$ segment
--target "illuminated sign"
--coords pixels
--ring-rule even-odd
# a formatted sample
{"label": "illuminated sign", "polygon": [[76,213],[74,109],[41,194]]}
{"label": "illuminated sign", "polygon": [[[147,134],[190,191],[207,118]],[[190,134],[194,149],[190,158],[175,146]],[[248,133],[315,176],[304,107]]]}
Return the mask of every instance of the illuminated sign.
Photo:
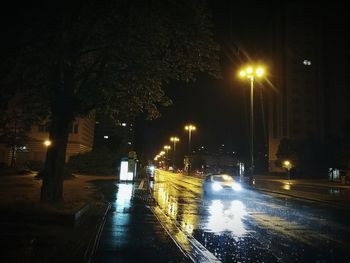
{"label": "illuminated sign", "polygon": [[128,161],[121,161],[120,170],[120,180],[125,181],[127,181],[129,177],[128,172]]}

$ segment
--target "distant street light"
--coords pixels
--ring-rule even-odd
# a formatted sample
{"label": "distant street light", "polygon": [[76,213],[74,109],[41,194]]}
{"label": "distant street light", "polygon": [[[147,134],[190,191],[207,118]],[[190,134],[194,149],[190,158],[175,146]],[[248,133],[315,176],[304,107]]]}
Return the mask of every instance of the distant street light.
{"label": "distant street light", "polygon": [[191,137],[192,131],[195,131],[196,129],[196,127],[194,125],[190,124],[185,126],[185,130],[188,131],[188,151],[187,162],[186,160],[187,164],[187,172],[189,176],[191,173],[191,162],[190,158],[191,150]]}
{"label": "distant street light", "polygon": [[175,157],[176,147],[176,143],[179,142],[179,138],[177,137],[172,137],[171,136],[170,141],[173,142],[173,170],[175,173],[175,159],[176,155]]}
{"label": "distant street light", "polygon": [[169,154],[169,150],[172,148],[168,145],[166,145],[162,148],[164,148],[166,152],[165,159],[166,165],[170,165],[168,164]]}
{"label": "distant street light", "polygon": [[47,147],[51,146],[52,142],[51,141],[47,139],[48,140],[46,140],[42,143]]}
{"label": "distant street light", "polygon": [[250,182],[252,185],[253,181],[254,171],[255,166],[254,161],[254,82],[255,78],[261,78],[264,74],[264,68],[260,67],[255,68],[251,66],[248,66],[248,67],[240,71],[239,74],[240,77],[249,79],[250,83],[250,135],[251,139],[250,148],[251,158],[250,173],[249,178],[250,176]]}
{"label": "distant street light", "polygon": [[191,137],[192,131],[195,131],[196,129],[196,127],[194,125],[190,124],[185,126],[185,130],[188,131],[188,136],[189,134],[188,141],[188,155],[192,154],[191,153]]}
{"label": "distant street light", "polygon": [[163,148],[166,150],[166,154],[168,157],[168,153],[171,148],[169,145],[165,145]]}
{"label": "distant street light", "polygon": [[283,166],[287,171],[288,179],[290,182],[290,171],[292,167],[292,163],[288,160],[284,160],[286,161],[283,161]]}

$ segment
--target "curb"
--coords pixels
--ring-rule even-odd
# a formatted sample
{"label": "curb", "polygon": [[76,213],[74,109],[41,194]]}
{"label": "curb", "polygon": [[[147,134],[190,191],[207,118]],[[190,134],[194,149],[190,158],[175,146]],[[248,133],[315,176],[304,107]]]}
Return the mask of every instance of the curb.
{"label": "curb", "polygon": [[80,209],[75,212],[69,213],[50,212],[44,213],[38,213],[33,215],[19,212],[7,212],[7,216],[3,216],[0,221],[25,222],[33,222],[45,224],[73,225],[73,227],[90,208],[90,204],[87,203],[80,208]]}
{"label": "curb", "polygon": [[337,201],[331,201],[314,198],[298,196],[296,194],[281,192],[270,190],[269,189],[255,188],[250,187],[247,189],[253,189],[257,191],[269,193],[272,193],[287,196],[302,200],[306,200],[316,202],[322,203],[329,204],[337,208],[342,209],[350,209],[350,206],[344,205],[340,205],[335,202]]}
{"label": "curb", "polygon": [[92,260],[95,254],[99,244],[100,239],[106,220],[107,214],[109,211],[111,207],[111,203],[108,202],[105,210],[103,213],[102,218],[101,216],[100,221],[96,226],[93,237],[90,240],[86,249],[84,253],[84,257],[86,260],[86,262],[90,263]]}

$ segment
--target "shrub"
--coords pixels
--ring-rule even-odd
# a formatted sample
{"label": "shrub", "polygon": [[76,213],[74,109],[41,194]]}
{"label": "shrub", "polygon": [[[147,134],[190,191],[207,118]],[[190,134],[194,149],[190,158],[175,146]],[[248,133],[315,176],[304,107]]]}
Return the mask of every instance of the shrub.
{"label": "shrub", "polygon": [[117,160],[116,156],[113,156],[109,150],[105,148],[100,148],[87,153],[75,155],[70,158],[67,165],[73,172],[78,173],[92,175],[111,175],[116,173],[116,168]]}

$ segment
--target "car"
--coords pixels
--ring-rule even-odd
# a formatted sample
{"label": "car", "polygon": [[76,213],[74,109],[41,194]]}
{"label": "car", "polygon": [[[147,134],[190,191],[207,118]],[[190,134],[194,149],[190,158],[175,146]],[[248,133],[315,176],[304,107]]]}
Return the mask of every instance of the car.
{"label": "car", "polygon": [[236,193],[241,191],[242,187],[240,183],[236,181],[233,177],[227,174],[208,174],[205,178],[203,186],[203,189],[204,195],[228,195]]}

